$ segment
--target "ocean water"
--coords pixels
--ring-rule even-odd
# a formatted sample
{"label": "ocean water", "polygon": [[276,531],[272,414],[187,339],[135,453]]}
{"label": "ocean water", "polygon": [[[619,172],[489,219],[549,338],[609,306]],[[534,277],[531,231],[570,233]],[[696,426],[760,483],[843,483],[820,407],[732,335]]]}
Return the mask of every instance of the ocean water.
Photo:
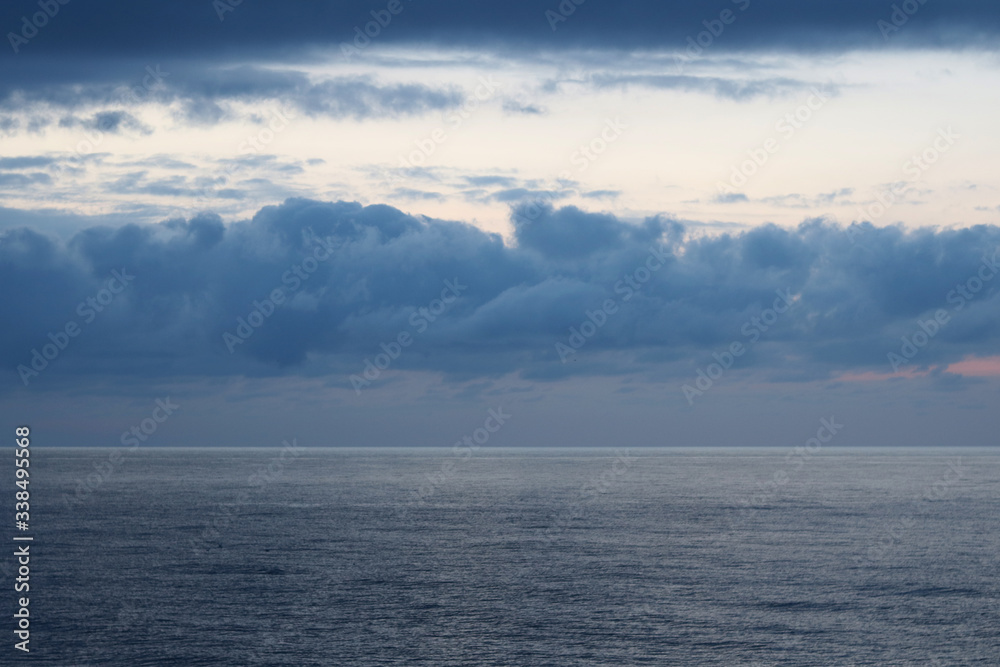
{"label": "ocean water", "polygon": [[[991,450],[827,449],[807,454],[784,449],[482,449],[466,457],[448,449],[136,450],[111,463],[113,449],[36,449],[32,461],[31,663],[41,665],[434,665],[1000,665],[1000,453]],[[4,590],[11,591],[11,573],[4,569]]]}

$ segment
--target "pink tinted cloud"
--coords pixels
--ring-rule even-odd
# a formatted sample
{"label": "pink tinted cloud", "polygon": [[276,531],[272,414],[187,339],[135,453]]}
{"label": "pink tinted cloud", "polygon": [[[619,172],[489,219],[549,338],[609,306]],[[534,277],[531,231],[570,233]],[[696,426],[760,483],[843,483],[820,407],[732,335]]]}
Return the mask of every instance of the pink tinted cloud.
{"label": "pink tinted cloud", "polygon": [[923,370],[908,369],[890,373],[880,373],[873,371],[868,371],[861,373],[846,372],[836,377],[836,381],[851,382],[873,382],[904,378],[911,379],[927,376],[933,369]]}
{"label": "pink tinted cloud", "polygon": [[969,357],[961,361],[950,365],[946,368],[946,372],[966,376],[983,377],[1000,376],[1000,356],[992,356],[979,358],[973,357]]}
{"label": "pink tinted cloud", "polygon": [[[1000,377],[1000,356],[992,356],[990,357],[968,357],[959,362],[951,364],[943,369],[946,373],[971,377]],[[940,367],[933,366],[925,370],[908,369],[887,373],[881,373],[873,371],[858,372],[846,372],[835,377],[836,381],[851,382],[877,382],[898,379],[914,379],[924,377]]]}

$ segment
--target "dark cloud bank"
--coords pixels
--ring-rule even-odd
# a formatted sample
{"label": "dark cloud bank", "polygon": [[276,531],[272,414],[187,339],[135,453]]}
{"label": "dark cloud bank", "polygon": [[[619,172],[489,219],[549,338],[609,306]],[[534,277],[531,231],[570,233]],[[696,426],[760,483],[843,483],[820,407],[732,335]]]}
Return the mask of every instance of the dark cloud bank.
{"label": "dark cloud bank", "polygon": [[[532,61],[593,66],[629,62],[647,67],[656,59],[641,54],[671,54],[672,61],[650,73],[599,74],[588,81],[600,87],[634,85],[704,92],[736,100],[783,94],[802,87],[803,82],[780,78],[749,80],[696,76],[686,69],[706,57],[727,57],[731,63],[764,54],[826,54],[892,48],[996,49],[1000,32],[1000,6],[992,0],[902,0],[898,2],[770,0],[720,0],[716,2],[555,0],[472,3],[460,0],[389,0],[367,3],[296,0],[279,3],[241,2],[234,0],[180,0],[168,3],[139,3],[116,0],[17,0],[0,7],[0,133],[38,132],[51,125],[107,125],[107,130],[145,129],[140,120],[120,109],[143,102],[178,103],[180,120],[207,125],[236,114],[235,103],[278,100],[308,115],[358,119],[405,116],[453,108],[465,101],[462,93],[451,87],[381,82],[370,76],[346,75],[318,81],[295,67],[305,62],[345,65],[401,64],[402,60],[378,60],[380,47],[402,47],[427,53],[439,48],[471,51],[485,64],[495,55]],[[540,106],[504,101],[507,111],[540,114]]]}
{"label": "dark cloud bank", "polygon": [[[891,371],[886,357],[940,308],[950,319],[908,363],[926,367],[1000,352],[1000,316],[995,297],[998,280],[982,279],[1000,247],[1000,227],[982,226],[954,230],[842,227],[815,219],[792,230],[766,226],[738,233],[691,237],[681,224],[659,216],[635,223],[570,207],[522,206],[514,211],[516,244],[466,224],[413,217],[389,206],[296,199],[260,210],[252,219],[227,225],[211,214],[153,225],[89,228],[62,242],[28,227],[0,231],[0,315],[5,323],[0,338],[5,390],[22,385],[18,365],[30,365],[33,354],[73,323],[80,330],[41,374],[28,379],[33,386],[90,385],[97,378],[134,377],[148,379],[239,375],[329,375],[333,383],[349,386],[348,376],[406,331],[414,339],[392,368],[430,371],[464,379],[516,372],[535,380],[579,374],[639,374],[672,382],[687,378],[735,341],[750,342],[746,327],[783,292],[795,305],[764,331],[738,363],[778,380],[826,379],[842,371]],[[616,308],[567,363],[556,348],[610,299]],[[235,344],[240,318],[261,324]],[[279,289],[284,301],[272,309],[264,302]]]}
{"label": "dark cloud bank", "polygon": [[[317,46],[324,47],[352,41],[354,30],[382,16],[375,39],[379,43],[469,47],[508,50],[576,48],[685,48],[687,37],[696,35],[728,9],[735,18],[727,21],[711,48],[722,51],[738,49],[824,51],[884,46],[887,33],[896,44],[962,47],[976,44],[990,48],[1000,26],[1000,11],[993,0],[907,0],[876,2],[869,0],[718,0],[714,2],[643,0],[604,3],[597,0],[516,0],[487,3],[458,0],[385,0],[367,3],[302,0],[268,3],[227,0],[178,0],[168,3],[139,3],[120,0],[60,1],[53,15],[26,44],[18,44],[21,54],[113,57],[156,54],[180,57],[210,54],[283,56]],[[0,13],[2,31],[20,34],[23,19],[40,11],[37,0],[6,2]],[[879,20],[893,24],[894,4],[901,7],[895,31],[887,32],[878,26]]]}

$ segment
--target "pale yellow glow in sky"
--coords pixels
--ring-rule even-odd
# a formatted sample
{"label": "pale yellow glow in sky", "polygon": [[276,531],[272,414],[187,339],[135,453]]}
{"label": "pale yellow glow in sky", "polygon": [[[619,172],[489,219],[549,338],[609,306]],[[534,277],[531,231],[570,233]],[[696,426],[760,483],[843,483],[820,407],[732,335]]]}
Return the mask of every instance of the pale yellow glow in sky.
{"label": "pale yellow glow in sky", "polygon": [[[469,221],[494,232],[509,233],[509,203],[488,198],[503,187],[567,191],[557,202],[637,218],[658,213],[703,222],[794,225],[809,217],[826,216],[846,224],[866,216],[878,193],[897,180],[913,181],[914,188],[872,222],[947,226],[997,222],[1000,212],[1000,178],[994,167],[1000,157],[1000,136],[995,131],[995,92],[1000,86],[996,57],[978,53],[886,52],[853,54],[833,60],[762,60],[740,69],[721,61],[696,64],[683,74],[740,79],[785,78],[817,85],[820,92],[839,91],[821,102],[807,86],[739,102],[696,91],[660,89],[641,85],[600,87],[586,82],[598,69],[582,66],[574,70],[502,60],[467,65],[454,53],[449,65],[392,67],[311,65],[308,70],[316,79],[353,73],[375,74],[381,83],[413,82],[461,88],[478,106],[459,120],[454,110],[404,118],[363,120],[308,117],[277,100],[253,108],[236,109],[236,120],[195,128],[177,119],[176,109],[148,106],[130,110],[154,131],[135,137],[103,135],[99,144],[87,149],[84,130],[59,128],[4,138],[3,155],[68,154],[80,145],[92,159],[83,173],[54,175],[55,185],[42,191],[8,192],[6,206],[63,208],[84,213],[102,213],[154,206],[153,219],[211,208],[231,221],[292,195],[390,204],[414,214]],[[150,192],[131,193],[110,185],[128,174],[146,172],[140,182],[164,181],[191,188],[195,180],[218,178],[224,173],[219,163],[248,152],[247,137],[262,139],[258,154],[275,156],[269,164],[237,170],[227,186],[244,191],[244,199],[223,199]],[[735,191],[747,199],[720,203],[718,184],[770,145],[768,157]],[[914,171],[910,158],[932,147],[940,130],[957,136],[928,168]],[[270,138],[263,125],[247,121],[252,110],[270,119],[281,108],[294,117]],[[512,184],[477,188],[464,179],[492,175],[509,177]],[[402,171],[391,184],[385,178],[404,162],[428,168],[426,176]],[[192,165],[169,168],[139,162],[160,155]],[[534,105],[544,113],[518,113],[503,109],[505,104]],[[583,158],[580,148],[590,143],[604,150],[592,160]],[[485,93],[480,77],[500,83],[499,89]],[[667,65],[640,74],[677,74]],[[798,128],[782,119],[799,111]],[[588,198],[580,195],[595,191],[618,193]],[[555,90],[544,85],[559,79]]]}

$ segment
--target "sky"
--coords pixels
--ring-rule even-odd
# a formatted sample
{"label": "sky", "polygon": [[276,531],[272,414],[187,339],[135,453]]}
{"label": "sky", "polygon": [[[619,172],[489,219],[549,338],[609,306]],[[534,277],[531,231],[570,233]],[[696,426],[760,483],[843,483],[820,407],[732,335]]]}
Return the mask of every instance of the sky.
{"label": "sky", "polygon": [[801,446],[832,418],[837,445],[993,445],[1000,380],[1000,253],[1000,133],[995,129],[1000,7],[980,0],[612,2],[579,0],[484,3],[432,0],[124,3],[119,0],[16,0],[0,8],[0,286],[0,414],[6,425],[31,424],[37,443],[64,446],[277,446],[292,438],[304,446],[452,446],[490,421],[490,446]]}

